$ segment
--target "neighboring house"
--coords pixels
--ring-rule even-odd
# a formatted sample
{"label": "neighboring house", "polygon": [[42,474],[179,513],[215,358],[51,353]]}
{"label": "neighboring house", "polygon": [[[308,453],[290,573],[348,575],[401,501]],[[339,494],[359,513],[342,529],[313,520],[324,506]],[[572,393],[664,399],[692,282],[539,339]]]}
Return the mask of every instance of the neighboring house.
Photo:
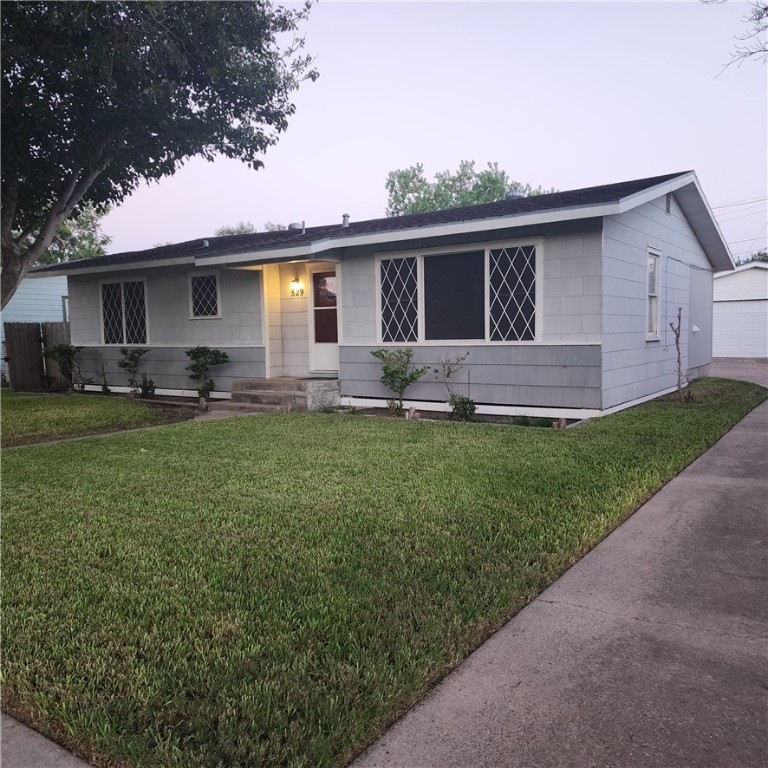
{"label": "neighboring house", "polygon": [[[211,238],[43,268],[38,274],[67,274],[69,281],[72,344],[82,345],[83,374],[96,377],[104,360],[111,385],[126,380],[116,366],[123,345],[151,347],[144,366],[161,391],[190,392],[184,349],[200,344],[226,350],[231,362],[213,372],[218,391],[226,394],[245,385],[236,380],[319,377],[338,379],[343,404],[382,405],[391,394],[380,382],[381,364],[369,352],[381,347],[412,347],[416,364],[438,368],[441,357],[469,353],[458,389],[464,395],[471,375],[470,396],[487,412],[575,417],[596,415],[670,391],[676,384],[676,353],[671,323],[682,306],[682,366],[693,377],[707,372],[712,350],[712,274],[734,268],[731,256],[693,171],[615,184],[414,215],[332,225]],[[425,409],[445,409],[445,388],[432,372],[406,391],[407,401]]]}
{"label": "neighboring house", "polygon": [[64,275],[34,279],[26,278],[20,284],[17,290],[0,315],[0,337],[3,347],[0,359],[0,372],[5,370],[5,323],[52,322],[68,321],[67,279]]}
{"label": "neighboring house", "polygon": [[717,358],[739,358],[768,359],[768,263],[755,262],[737,267],[734,271],[715,274],[713,287],[714,310],[713,322],[714,326],[713,356]]}

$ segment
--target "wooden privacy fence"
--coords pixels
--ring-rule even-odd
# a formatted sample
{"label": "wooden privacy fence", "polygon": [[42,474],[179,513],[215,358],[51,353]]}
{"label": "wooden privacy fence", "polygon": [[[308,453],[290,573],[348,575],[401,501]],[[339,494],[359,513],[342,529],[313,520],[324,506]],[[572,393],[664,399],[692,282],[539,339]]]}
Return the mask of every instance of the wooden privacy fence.
{"label": "wooden privacy fence", "polygon": [[70,344],[70,330],[68,322],[48,322],[44,323],[4,323],[5,343],[4,357],[8,379],[13,389],[21,391],[40,391],[44,389],[67,389],[70,383],[63,378],[57,364],[43,356],[44,349],[54,344]]}

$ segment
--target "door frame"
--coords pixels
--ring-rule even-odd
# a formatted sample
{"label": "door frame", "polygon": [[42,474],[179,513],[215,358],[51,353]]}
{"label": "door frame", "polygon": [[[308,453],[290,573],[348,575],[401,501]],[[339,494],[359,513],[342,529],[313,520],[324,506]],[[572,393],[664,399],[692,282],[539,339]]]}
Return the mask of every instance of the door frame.
{"label": "door frame", "polygon": [[[318,373],[327,374],[331,373],[338,374],[338,349],[341,338],[340,277],[338,264],[334,262],[329,263],[308,265],[307,269],[309,297],[308,306],[308,369],[310,373]],[[334,359],[335,367],[316,367],[315,318],[314,274],[322,272],[333,272],[336,280],[336,307],[337,341],[334,346],[335,350]],[[324,347],[333,343],[323,343]]]}

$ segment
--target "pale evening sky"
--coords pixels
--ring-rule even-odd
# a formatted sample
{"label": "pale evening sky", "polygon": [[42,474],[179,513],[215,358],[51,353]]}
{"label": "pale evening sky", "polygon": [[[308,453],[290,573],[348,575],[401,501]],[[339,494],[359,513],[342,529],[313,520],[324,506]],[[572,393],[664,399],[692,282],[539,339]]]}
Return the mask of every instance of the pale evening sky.
{"label": "pale evening sky", "polygon": [[264,169],[253,171],[235,160],[191,161],[173,177],[142,187],[104,219],[103,230],[112,237],[110,253],[209,236],[218,226],[251,220],[261,232],[265,222],[306,221],[307,227],[340,222],[343,212],[358,220],[385,216],[387,172],[421,162],[430,179],[438,170],[455,170],[462,159],[475,160],[479,168],[494,160],[516,180],[563,190],[694,169],[736,258],[766,246],[768,178],[768,65],[754,60],[727,67],[737,35],[747,32],[748,4],[731,1],[717,5],[689,2],[379,3],[322,1],[314,7],[305,26],[307,51],[315,55],[320,79],[304,83],[294,98],[297,110],[277,146],[266,152]]}

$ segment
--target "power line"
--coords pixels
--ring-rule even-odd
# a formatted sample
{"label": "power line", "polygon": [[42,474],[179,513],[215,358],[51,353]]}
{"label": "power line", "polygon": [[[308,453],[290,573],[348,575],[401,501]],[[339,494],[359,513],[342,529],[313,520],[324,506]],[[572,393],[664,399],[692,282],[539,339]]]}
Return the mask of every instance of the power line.
{"label": "power line", "polygon": [[749,200],[720,205],[716,206],[712,206],[713,210],[744,205],[752,203],[762,202],[768,200],[768,197],[763,197],[761,198],[757,198],[753,200]]}

